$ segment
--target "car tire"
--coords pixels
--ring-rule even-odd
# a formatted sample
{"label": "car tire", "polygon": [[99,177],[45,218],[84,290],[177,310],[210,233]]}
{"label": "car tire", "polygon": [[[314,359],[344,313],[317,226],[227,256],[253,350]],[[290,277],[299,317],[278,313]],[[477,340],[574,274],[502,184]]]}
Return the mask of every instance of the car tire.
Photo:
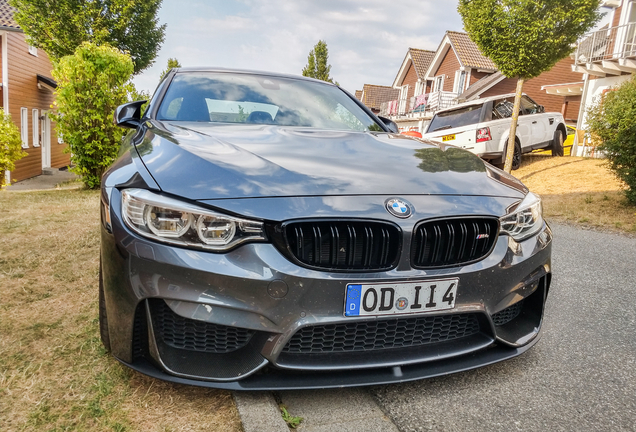
{"label": "car tire", "polygon": [[[517,139],[515,142],[515,147],[513,155],[512,166],[511,170],[516,170],[520,167],[522,155],[520,143]],[[504,169],[505,165],[505,159],[507,151],[507,144],[502,155],[502,159],[500,163],[493,163],[494,166],[500,169]]]}
{"label": "car tire", "polygon": [[110,352],[111,348],[110,341],[108,326],[108,322],[105,301],[104,292],[102,270],[101,263],[100,261],[99,278],[99,323],[100,337],[103,345],[106,351]]}
{"label": "car tire", "polygon": [[553,142],[551,148],[552,156],[564,156],[564,150],[563,146],[564,140],[564,136],[563,132],[559,129],[557,129],[554,134]]}

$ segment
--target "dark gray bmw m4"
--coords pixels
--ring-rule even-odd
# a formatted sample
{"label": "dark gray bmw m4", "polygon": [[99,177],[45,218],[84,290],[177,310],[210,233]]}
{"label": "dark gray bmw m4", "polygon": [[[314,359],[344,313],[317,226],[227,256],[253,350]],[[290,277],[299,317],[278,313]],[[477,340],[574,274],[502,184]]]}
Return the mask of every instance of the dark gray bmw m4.
{"label": "dark gray bmw m4", "polygon": [[114,121],[131,130],[124,140],[119,157],[103,176],[101,216],[100,326],[103,343],[121,363],[145,374],[168,381],[204,386],[244,390],[322,388],[402,382],[467,370],[518,356],[538,341],[551,278],[551,230],[542,218],[541,200],[517,180],[468,152],[455,147],[398,135],[394,122],[379,118],[348,93],[335,85],[307,78],[259,72],[197,68],[173,69],[161,82],[142,116],[140,101],[118,107]]}

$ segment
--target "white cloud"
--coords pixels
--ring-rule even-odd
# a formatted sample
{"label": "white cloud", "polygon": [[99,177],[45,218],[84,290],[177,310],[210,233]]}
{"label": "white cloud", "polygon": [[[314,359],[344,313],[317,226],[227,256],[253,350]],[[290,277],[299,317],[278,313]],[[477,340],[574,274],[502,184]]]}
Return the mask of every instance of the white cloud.
{"label": "white cloud", "polygon": [[166,40],[154,65],[134,80],[140,89],[154,90],[160,73],[165,67],[168,58],[175,57],[185,66],[213,66],[274,71],[299,75],[307,61],[307,55],[317,41],[323,39],[328,43],[332,76],[345,88],[352,92],[366,83],[385,85],[391,85],[408,47],[436,50],[446,30],[462,31],[461,19],[456,11],[456,1],[402,0],[396,3],[383,0],[323,0],[319,1],[301,0],[252,0],[236,1],[218,0],[207,2],[191,0],[164,0],[159,21],[167,23]]}

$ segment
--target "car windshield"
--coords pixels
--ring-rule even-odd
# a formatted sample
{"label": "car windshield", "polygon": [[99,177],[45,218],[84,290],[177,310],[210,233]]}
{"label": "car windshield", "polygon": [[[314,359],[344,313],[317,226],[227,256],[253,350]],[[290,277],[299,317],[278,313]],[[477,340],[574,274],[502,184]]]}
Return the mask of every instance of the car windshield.
{"label": "car windshield", "polygon": [[261,75],[201,72],[181,72],[174,77],[162,101],[157,114],[157,120],[244,124],[264,124],[342,130],[367,131],[384,131],[377,123],[345,93],[337,87],[305,80]]}
{"label": "car windshield", "polygon": [[479,122],[481,111],[483,105],[473,105],[439,113],[437,113],[433,118],[428,128],[428,133],[432,132],[475,124]]}

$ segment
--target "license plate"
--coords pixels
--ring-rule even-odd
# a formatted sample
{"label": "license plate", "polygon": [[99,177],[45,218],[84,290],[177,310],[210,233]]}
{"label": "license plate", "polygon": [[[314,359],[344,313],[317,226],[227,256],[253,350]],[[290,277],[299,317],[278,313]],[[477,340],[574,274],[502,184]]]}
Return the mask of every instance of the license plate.
{"label": "license plate", "polygon": [[450,134],[452,135],[447,135],[442,137],[442,141],[448,141],[455,140],[455,134]]}
{"label": "license plate", "polygon": [[355,316],[411,314],[443,310],[454,309],[458,283],[458,279],[449,279],[402,283],[354,284],[348,284],[346,289],[345,304],[345,316]]}

